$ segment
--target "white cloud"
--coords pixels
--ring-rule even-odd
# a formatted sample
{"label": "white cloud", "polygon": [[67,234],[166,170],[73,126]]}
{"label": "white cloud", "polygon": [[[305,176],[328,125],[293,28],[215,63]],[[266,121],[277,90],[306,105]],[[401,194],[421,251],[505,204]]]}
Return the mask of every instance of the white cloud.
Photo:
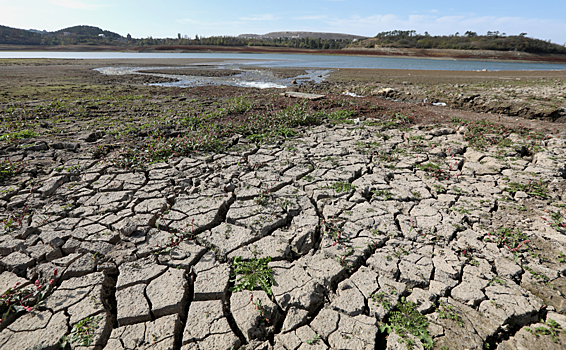
{"label": "white cloud", "polygon": [[328,16],[324,15],[314,15],[310,16],[304,16],[292,18],[295,20],[322,20],[328,18]]}
{"label": "white cloud", "polygon": [[246,21],[272,21],[278,19],[272,14],[264,14],[262,15],[256,15],[248,17],[240,17],[239,20]]}
{"label": "white cloud", "polygon": [[53,0],[50,2],[54,5],[63,7],[71,9],[88,10],[92,10],[108,6],[106,5],[102,5],[98,4],[96,5],[90,4],[75,0]]}

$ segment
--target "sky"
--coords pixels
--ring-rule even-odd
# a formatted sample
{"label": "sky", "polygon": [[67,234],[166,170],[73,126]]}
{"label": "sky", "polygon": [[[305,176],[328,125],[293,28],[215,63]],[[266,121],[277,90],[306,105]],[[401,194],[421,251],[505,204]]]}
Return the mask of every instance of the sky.
{"label": "sky", "polygon": [[261,1],[241,0],[163,0],[159,1],[135,0],[0,0],[0,24],[17,28],[53,31],[76,25],[92,25],[124,35],[130,34],[136,38],[155,37],[153,38],[176,37],[178,33],[192,38],[196,35],[208,37],[217,35],[260,34],[276,31],[305,31],[328,32],[373,36],[382,31],[399,30],[415,30],[419,33],[427,32],[432,35],[445,35],[470,31],[485,35],[487,31],[497,31],[510,35],[524,33],[529,37],[550,40],[561,45],[566,44],[566,0],[547,0],[539,2],[530,0],[493,0],[457,1],[431,0],[427,1],[337,0],[291,0],[281,1],[265,0]]}

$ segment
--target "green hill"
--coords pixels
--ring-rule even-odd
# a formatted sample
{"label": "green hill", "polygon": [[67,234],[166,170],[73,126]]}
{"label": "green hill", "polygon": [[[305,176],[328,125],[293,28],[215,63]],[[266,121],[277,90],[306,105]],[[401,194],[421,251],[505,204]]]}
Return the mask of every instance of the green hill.
{"label": "green hill", "polygon": [[[96,27],[90,26],[75,26],[63,29],[53,32],[43,32],[24,30],[0,25],[0,44],[19,45],[62,45],[87,44],[91,45],[104,44],[123,37],[119,34]],[[100,34],[104,35],[102,38]]]}
{"label": "green hill", "polygon": [[42,44],[42,35],[40,34],[29,31],[0,25],[0,44],[8,44],[19,45],[23,44],[28,45],[38,45]]}
{"label": "green hill", "polygon": [[396,30],[394,31],[382,32],[378,34],[373,38],[360,41],[351,45],[351,47],[358,47],[373,48],[380,47],[403,48],[442,49],[485,50],[512,51],[518,51],[532,53],[561,54],[566,54],[566,47],[543,40],[526,37],[526,33],[508,36],[504,33],[494,32],[487,32],[487,35],[478,35],[474,32],[468,31],[462,35],[458,33],[453,35],[437,36],[432,36],[425,32],[425,34],[417,34],[415,30],[404,31]]}
{"label": "green hill", "polygon": [[100,28],[92,26],[80,25],[81,26],[76,26],[65,28],[51,33],[57,36],[65,35],[65,33],[71,33],[71,35],[86,37],[90,37],[92,38],[97,37],[101,34],[103,34],[107,37],[115,39],[123,37],[121,35],[111,31],[103,30]]}

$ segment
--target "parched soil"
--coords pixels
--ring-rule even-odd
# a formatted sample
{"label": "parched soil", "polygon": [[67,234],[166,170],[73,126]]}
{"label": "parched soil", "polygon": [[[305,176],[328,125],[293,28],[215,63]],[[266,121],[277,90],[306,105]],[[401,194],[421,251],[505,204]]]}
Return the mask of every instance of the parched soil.
{"label": "parched soil", "polygon": [[303,100],[280,95],[285,90],[212,86],[181,88],[147,86],[134,75],[104,76],[91,69],[124,62],[87,62],[0,66],[0,128],[0,294],[0,349],[238,349],[405,349],[414,348],[453,349],[562,349],[566,341],[566,130],[565,124],[468,111],[397,99],[382,92],[353,98],[342,92],[361,92],[351,80],[297,85],[295,91],[325,94],[320,100]]}
{"label": "parched soil", "polygon": [[[494,114],[562,123],[566,123],[566,71],[440,71],[339,69],[334,72],[323,86],[328,85],[327,90],[338,93],[345,92],[353,92],[360,95],[376,95],[403,101],[438,103],[444,103],[449,107],[462,110]],[[381,91],[384,89],[392,89],[392,91]]]}

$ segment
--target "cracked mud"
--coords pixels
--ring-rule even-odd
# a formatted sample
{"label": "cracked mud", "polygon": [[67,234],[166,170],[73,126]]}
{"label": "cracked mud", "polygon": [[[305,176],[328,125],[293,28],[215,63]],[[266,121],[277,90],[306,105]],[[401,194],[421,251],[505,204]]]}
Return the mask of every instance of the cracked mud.
{"label": "cracked mud", "polygon": [[[42,305],[29,312],[12,313],[0,323],[0,348],[5,349],[164,349],[382,349],[434,348],[439,349],[545,349],[562,348],[566,340],[566,230],[566,139],[554,135],[534,140],[514,132],[504,135],[510,141],[478,148],[472,145],[466,125],[420,125],[402,129],[373,125],[368,118],[357,124],[328,123],[307,128],[297,135],[274,143],[255,144],[240,136],[226,152],[177,157],[133,171],[95,160],[88,149],[100,138],[94,132],[76,148],[47,143],[9,151],[5,158],[50,162],[56,151],[72,154],[46,175],[5,181],[0,190],[4,234],[0,236],[1,272],[1,290],[39,287],[33,282],[47,286]],[[235,290],[235,258],[247,261],[267,259],[272,278],[269,294],[258,285],[252,290]],[[395,328],[394,314],[408,305],[427,319],[426,338]],[[389,335],[382,326],[393,326]]]}

